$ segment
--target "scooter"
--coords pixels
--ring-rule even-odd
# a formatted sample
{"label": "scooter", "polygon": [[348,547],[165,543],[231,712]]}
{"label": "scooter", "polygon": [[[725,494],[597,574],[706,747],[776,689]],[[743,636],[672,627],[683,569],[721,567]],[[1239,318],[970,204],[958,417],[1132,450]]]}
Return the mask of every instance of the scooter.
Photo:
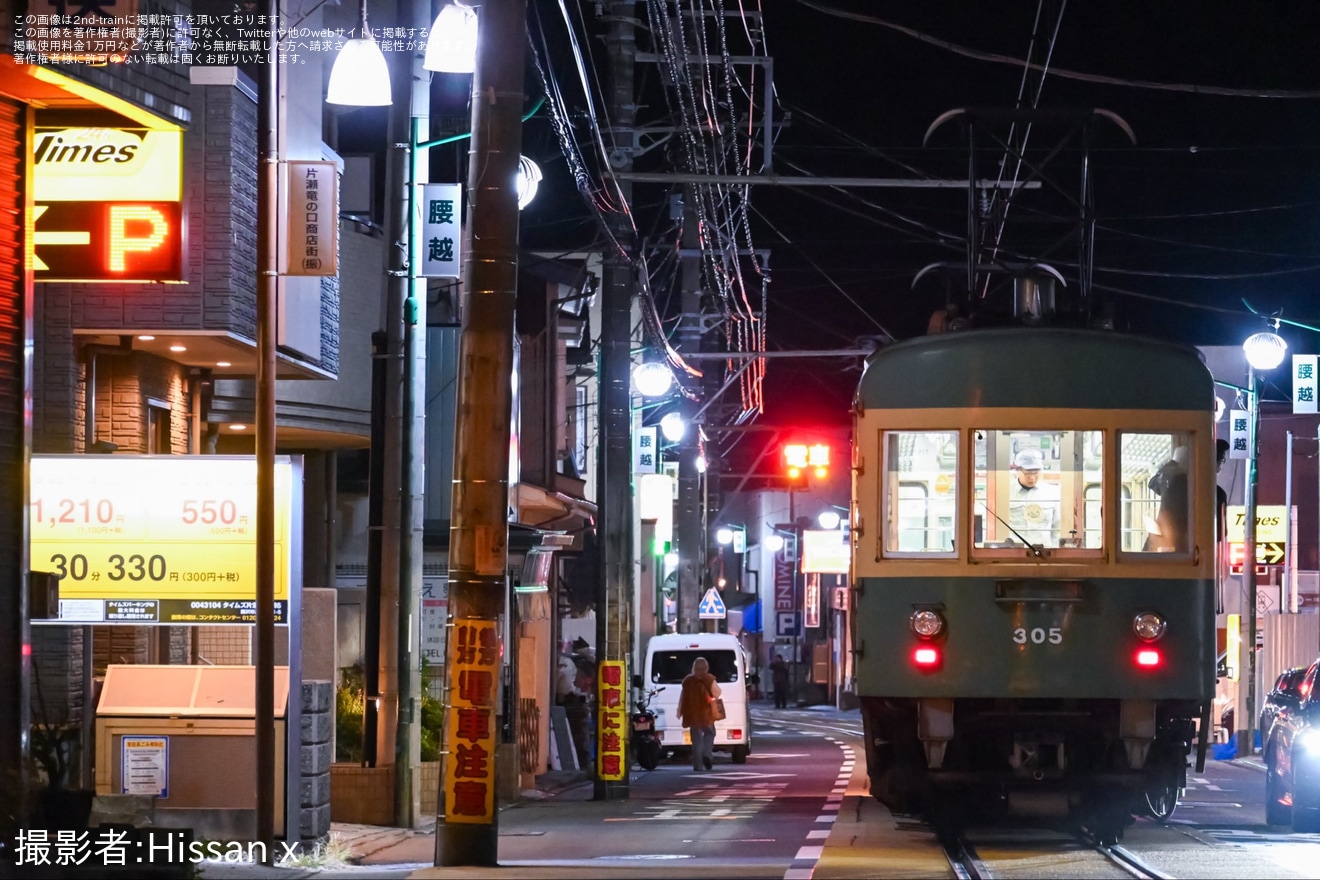
{"label": "scooter", "polygon": [[656,715],[648,708],[655,695],[665,688],[657,687],[644,692],[642,697],[634,701],[635,711],[631,716],[631,742],[634,759],[644,769],[649,771],[657,768],[662,755],[662,750],[656,727]]}

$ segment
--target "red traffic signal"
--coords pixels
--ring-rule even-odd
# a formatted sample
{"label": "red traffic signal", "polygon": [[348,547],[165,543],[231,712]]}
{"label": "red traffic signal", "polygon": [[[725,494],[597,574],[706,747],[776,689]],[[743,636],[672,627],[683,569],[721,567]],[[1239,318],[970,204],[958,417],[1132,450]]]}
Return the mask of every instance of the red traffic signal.
{"label": "red traffic signal", "polygon": [[812,470],[818,480],[827,477],[830,460],[830,446],[825,444],[788,443],[783,448],[783,454],[787,475],[792,479],[798,479],[808,469]]}

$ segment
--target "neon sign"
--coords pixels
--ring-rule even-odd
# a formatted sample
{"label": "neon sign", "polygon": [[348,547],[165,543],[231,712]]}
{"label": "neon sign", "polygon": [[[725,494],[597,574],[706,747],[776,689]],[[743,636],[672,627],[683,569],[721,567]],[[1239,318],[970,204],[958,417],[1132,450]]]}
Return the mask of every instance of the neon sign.
{"label": "neon sign", "polygon": [[31,157],[34,185],[34,279],[40,281],[182,281],[184,232],[182,209],[182,132],[119,128],[37,128]]}

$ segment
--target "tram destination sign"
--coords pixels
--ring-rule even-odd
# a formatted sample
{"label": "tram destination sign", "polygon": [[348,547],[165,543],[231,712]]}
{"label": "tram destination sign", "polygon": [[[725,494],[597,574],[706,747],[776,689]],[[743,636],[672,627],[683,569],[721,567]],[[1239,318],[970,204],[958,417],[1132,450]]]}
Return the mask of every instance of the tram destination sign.
{"label": "tram destination sign", "polygon": [[[59,576],[60,617],[50,623],[161,624],[239,624],[256,622],[256,460],[245,456],[32,456],[29,519],[31,569]],[[280,456],[275,465],[275,623],[287,623],[289,589],[296,552],[294,538],[300,517],[300,462]]]}

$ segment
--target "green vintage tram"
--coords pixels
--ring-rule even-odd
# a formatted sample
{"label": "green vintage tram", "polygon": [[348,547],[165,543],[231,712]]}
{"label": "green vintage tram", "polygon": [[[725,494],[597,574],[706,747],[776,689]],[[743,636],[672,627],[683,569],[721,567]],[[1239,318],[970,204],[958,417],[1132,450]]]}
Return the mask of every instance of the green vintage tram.
{"label": "green vintage tram", "polygon": [[854,646],[872,794],[895,811],[947,819],[967,807],[1070,817],[1104,841],[1116,840],[1135,812],[1170,810],[1191,756],[1203,768],[1214,688],[1215,444],[1213,379],[1194,349],[1102,331],[1023,327],[944,333],[888,346],[869,357],[854,405]]}

